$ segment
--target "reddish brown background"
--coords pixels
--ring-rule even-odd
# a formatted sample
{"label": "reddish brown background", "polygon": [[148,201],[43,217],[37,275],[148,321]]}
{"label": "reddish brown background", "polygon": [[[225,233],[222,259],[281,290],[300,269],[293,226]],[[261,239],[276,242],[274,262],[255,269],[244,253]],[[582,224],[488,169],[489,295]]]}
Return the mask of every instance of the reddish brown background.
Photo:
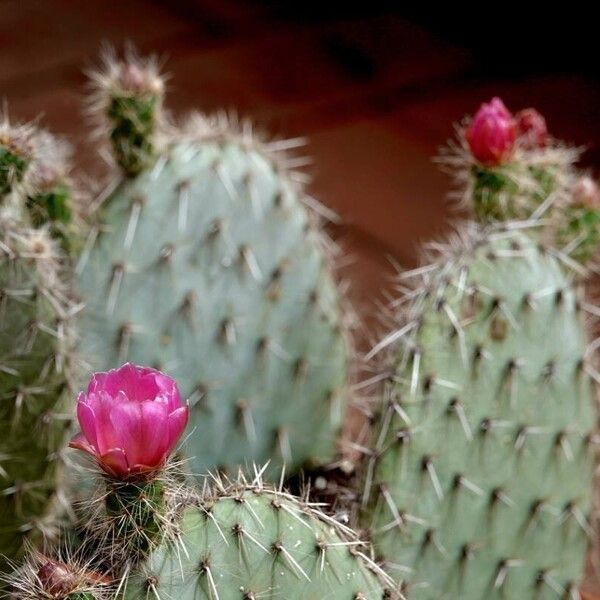
{"label": "reddish brown background", "polygon": [[81,111],[85,80],[81,70],[94,64],[102,41],[121,47],[126,40],[133,41],[142,52],[156,51],[167,59],[166,68],[171,74],[168,103],[174,110],[234,108],[279,136],[310,136],[309,153],[314,157],[312,193],[340,213],[345,221],[333,230],[355,260],[347,274],[353,284],[354,301],[367,315],[394,273],[388,256],[405,265],[414,264],[419,242],[446,231],[455,211],[445,199],[449,183],[430,161],[437,149],[452,133],[452,123],[493,95],[501,95],[512,110],[534,105],[544,113],[555,136],[590,147],[586,160],[590,168],[600,164],[600,114],[598,110],[600,94],[593,20],[571,6],[568,10],[523,13],[524,6],[490,5],[481,14],[454,7],[443,12],[431,2],[427,13],[419,14],[418,7],[397,7],[404,3],[369,0],[359,9],[332,0],[283,2],[252,0],[0,0],[0,94],[7,99],[12,117],[30,120],[43,113],[43,124],[67,136],[76,147],[79,166],[93,173],[98,166]]}

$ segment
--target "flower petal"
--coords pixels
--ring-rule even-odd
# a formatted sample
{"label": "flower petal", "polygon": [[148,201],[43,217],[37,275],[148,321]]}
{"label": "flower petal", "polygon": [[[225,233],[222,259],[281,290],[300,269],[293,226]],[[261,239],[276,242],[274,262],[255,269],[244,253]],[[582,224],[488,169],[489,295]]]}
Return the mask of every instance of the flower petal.
{"label": "flower petal", "polygon": [[96,443],[99,455],[102,455],[112,448],[120,446],[119,439],[116,434],[110,415],[114,407],[128,401],[122,392],[115,397],[110,396],[106,391],[99,391],[96,395],[96,401],[93,406],[95,418]]}
{"label": "flower petal", "polygon": [[93,408],[87,404],[85,394],[80,393],[77,404],[77,417],[83,434],[89,443],[97,449],[96,418]]}
{"label": "flower petal", "polygon": [[122,448],[112,448],[98,458],[98,462],[102,469],[110,475],[119,477],[120,478],[124,478],[129,475],[130,471],[125,453]]}
{"label": "flower petal", "polygon": [[116,405],[111,414],[112,424],[119,440],[119,446],[123,448],[127,457],[129,465],[140,464],[157,467],[163,462],[168,446],[168,418],[167,407],[163,404],[151,401],[141,402],[132,402]]}
{"label": "flower petal", "polygon": [[72,438],[69,443],[69,447],[81,450],[88,453],[93,456],[97,457],[98,456],[95,448],[91,445],[83,434],[79,433]]}
{"label": "flower petal", "polygon": [[170,413],[168,417],[169,439],[169,445],[167,449],[167,453],[171,452],[177,443],[180,437],[187,425],[189,417],[189,408],[185,405]]}

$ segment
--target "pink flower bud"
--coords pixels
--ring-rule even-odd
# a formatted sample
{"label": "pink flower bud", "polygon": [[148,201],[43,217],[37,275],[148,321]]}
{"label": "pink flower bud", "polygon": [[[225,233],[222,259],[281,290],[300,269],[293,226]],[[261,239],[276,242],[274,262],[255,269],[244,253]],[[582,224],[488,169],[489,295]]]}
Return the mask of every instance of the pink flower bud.
{"label": "pink flower bud", "polygon": [[488,103],[483,103],[469,125],[465,134],[472,154],[476,160],[485,165],[492,166],[501,164],[511,157],[514,148],[516,137],[516,128],[513,116],[507,109],[500,98],[495,97]]}
{"label": "pink flower bud", "polygon": [[63,563],[49,559],[47,559],[40,567],[37,573],[38,579],[44,592],[57,597],[63,597],[67,595],[77,587],[77,577],[67,565]]}
{"label": "pink flower bud", "polygon": [[82,432],[70,441],[70,446],[87,452],[95,458],[102,469],[111,476],[122,479],[142,475],[161,468],[177,443],[187,424],[189,413],[188,407],[183,405],[175,381],[161,372],[128,363],[117,369],[104,373],[97,373],[92,376],[87,391],[79,394],[77,405],[77,415]]}
{"label": "pink flower bud", "polygon": [[525,148],[529,150],[533,150],[537,148],[543,148],[547,145],[548,139],[548,132],[545,119],[538,111],[533,108],[528,108],[518,112],[515,117],[520,144]]}
{"label": "pink flower bud", "polygon": [[594,180],[588,176],[582,176],[576,182],[573,189],[573,200],[576,205],[583,206],[587,208],[600,208],[600,189]]}

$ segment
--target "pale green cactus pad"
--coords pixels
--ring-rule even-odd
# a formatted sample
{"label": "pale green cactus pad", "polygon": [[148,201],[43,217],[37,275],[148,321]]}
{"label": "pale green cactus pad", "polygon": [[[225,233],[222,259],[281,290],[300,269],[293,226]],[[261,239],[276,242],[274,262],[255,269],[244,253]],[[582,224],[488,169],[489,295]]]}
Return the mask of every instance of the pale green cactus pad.
{"label": "pale green cactus pad", "polygon": [[397,330],[371,352],[390,352],[390,377],[382,413],[375,427],[372,452],[366,466],[364,525],[370,529],[377,555],[384,558],[391,574],[407,581],[407,598],[421,600],[502,598],[506,600],[577,598],[576,585],[582,573],[590,529],[586,518],[590,509],[594,463],[590,447],[596,426],[596,398],[590,375],[598,378],[586,355],[585,303],[579,301],[572,279],[554,255],[509,224],[509,228],[473,228],[442,250],[436,262],[411,274],[423,280],[423,286],[405,298],[403,316]]}
{"label": "pale green cactus pad", "polygon": [[303,203],[301,192],[266,146],[240,132],[203,122],[204,134],[172,144],[150,169],[124,181],[107,199],[101,211],[102,224],[80,263],[79,287],[87,306],[81,322],[84,354],[96,370],[116,367],[125,361],[154,366],[174,377],[193,406],[185,450],[193,472],[203,473],[208,469],[272,460],[272,466],[284,463],[293,471],[302,465],[329,460],[334,455],[336,435],[343,421],[348,348],[340,298],[333,281],[323,236]]}
{"label": "pale green cactus pad", "polygon": [[215,495],[187,507],[182,513],[174,540],[158,546],[136,573],[128,579],[124,595],[127,600],[153,598],[177,598],[181,600],[334,600],[373,600],[399,598],[388,579],[367,556],[368,546],[359,541],[352,532],[314,507],[291,496],[259,484],[236,485],[219,488]]}
{"label": "pale green cactus pad", "polygon": [[0,532],[0,572],[6,567],[5,558],[14,559],[20,555],[25,540],[51,535],[53,531],[50,514],[56,487],[56,474],[59,456],[69,424],[64,407],[68,389],[68,355],[72,347],[70,328],[70,305],[61,275],[56,247],[44,232],[21,226],[9,220],[1,220],[0,225]]}

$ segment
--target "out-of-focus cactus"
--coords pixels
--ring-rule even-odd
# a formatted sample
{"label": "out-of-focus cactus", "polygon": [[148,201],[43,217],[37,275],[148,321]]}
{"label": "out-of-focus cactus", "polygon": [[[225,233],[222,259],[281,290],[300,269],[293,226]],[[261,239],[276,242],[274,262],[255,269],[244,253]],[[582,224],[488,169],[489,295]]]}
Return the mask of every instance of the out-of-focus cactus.
{"label": "out-of-focus cactus", "polygon": [[72,350],[71,307],[61,274],[59,252],[55,244],[45,233],[13,222],[0,220],[0,465],[0,554],[10,557],[18,556],[26,537],[51,534],[51,507],[55,492],[59,454],[69,422],[64,402],[68,396],[69,374],[69,355]]}
{"label": "out-of-focus cactus", "polygon": [[[33,540],[53,535],[57,498],[57,472],[60,461],[59,455],[69,423],[69,415],[66,407],[74,347],[72,319],[73,305],[68,287],[68,276],[63,253],[49,234],[52,227],[53,218],[43,219],[47,227],[37,228],[41,223],[33,218],[29,203],[34,200],[41,209],[44,202],[38,201],[41,188],[37,179],[41,166],[42,148],[56,147],[50,135],[29,126],[13,126],[4,118],[0,131],[0,162],[2,198],[0,209],[0,572],[6,568],[6,560],[20,556],[25,539]],[[57,164],[55,158],[48,157],[49,168]]]}
{"label": "out-of-focus cactus", "polygon": [[556,241],[562,252],[571,257],[576,261],[583,264],[591,262],[600,243],[600,193],[594,180],[588,176],[581,176],[573,184],[569,202],[564,206],[561,215],[556,221]]}
{"label": "out-of-focus cactus", "polygon": [[526,109],[514,115],[507,109],[499,98],[494,98],[490,103],[482,105],[477,113],[458,128],[458,139],[445,150],[440,160],[451,172],[455,180],[456,193],[463,204],[473,208],[479,220],[487,222],[535,218],[542,215],[547,216],[556,208],[560,208],[569,199],[575,174],[573,166],[579,155],[579,150],[567,146],[550,137],[547,131],[544,118],[534,109]]}
{"label": "out-of-focus cactus", "polygon": [[245,124],[224,117],[208,118],[196,116],[177,132],[168,126],[162,108],[163,83],[153,62],[131,59],[123,63],[109,61],[105,71],[94,76],[98,88],[93,108],[113,149],[113,158],[120,168],[103,197],[96,223],[79,265],[79,288],[86,304],[82,324],[83,352],[95,368],[110,368],[128,360],[166,370],[179,381],[184,395],[190,397],[192,425],[186,447],[192,471],[202,474],[206,469],[272,460],[272,467],[285,463],[291,469],[332,458],[345,407],[349,348],[347,321],[331,270],[332,245],[318,225],[313,201],[302,188],[301,176],[291,169],[301,163],[284,152],[298,145],[298,141],[264,142]]}
{"label": "out-of-focus cactus", "polygon": [[594,463],[590,449],[596,429],[596,396],[592,378],[598,378],[586,349],[585,304],[552,251],[543,248],[513,225],[502,227],[469,227],[448,245],[439,245],[440,257],[402,278],[419,277],[422,284],[406,297],[398,326],[374,351],[389,351],[389,381],[365,475],[365,525],[370,528],[377,553],[387,561],[391,571],[408,580],[408,597],[421,599],[460,598],[467,600],[493,594],[509,599],[570,597],[582,573],[590,529],[587,518],[590,509]]}
{"label": "out-of-focus cactus", "polygon": [[6,114],[1,117],[0,124],[0,197],[3,203],[5,199],[23,180],[28,167],[32,159],[32,148],[31,139],[33,131],[33,127],[29,125],[16,126],[11,124]]}

